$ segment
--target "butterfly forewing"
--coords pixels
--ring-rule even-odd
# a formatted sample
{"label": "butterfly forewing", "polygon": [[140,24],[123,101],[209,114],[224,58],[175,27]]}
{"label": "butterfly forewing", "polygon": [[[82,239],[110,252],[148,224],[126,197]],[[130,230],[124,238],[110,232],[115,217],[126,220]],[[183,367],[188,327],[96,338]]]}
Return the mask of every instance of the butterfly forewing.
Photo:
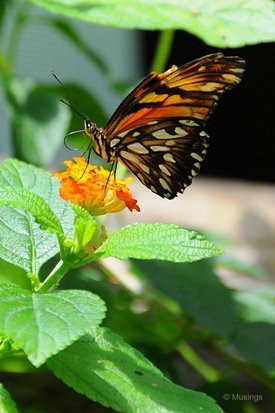
{"label": "butterfly forewing", "polygon": [[105,136],[109,143],[109,149],[115,154],[115,158],[123,162],[138,178],[145,185],[154,192],[163,197],[171,199],[183,191],[192,182],[192,178],[196,175],[205,156],[209,138],[203,127],[216,105],[220,96],[224,91],[232,88],[240,82],[244,69],[245,61],[238,57],[226,57],[219,53],[197,59],[179,68],[175,66],[160,75],[152,73],[133,90],[119,106],[104,129]]}

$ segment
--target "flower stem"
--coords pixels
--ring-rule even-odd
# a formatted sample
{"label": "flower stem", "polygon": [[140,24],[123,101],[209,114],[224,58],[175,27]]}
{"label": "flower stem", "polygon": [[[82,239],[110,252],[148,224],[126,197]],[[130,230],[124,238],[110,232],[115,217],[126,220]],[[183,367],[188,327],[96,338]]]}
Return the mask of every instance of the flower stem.
{"label": "flower stem", "polygon": [[61,259],[49,275],[44,281],[37,289],[36,287],[36,292],[47,292],[51,290],[57,286],[63,277],[68,271],[71,267],[69,264],[64,262]]}
{"label": "flower stem", "polygon": [[218,381],[221,377],[220,373],[214,368],[206,363],[204,360],[202,360],[186,342],[181,341],[177,346],[177,350],[186,361],[198,372],[204,377],[206,381],[211,382],[213,382]]}
{"label": "flower stem", "polygon": [[153,60],[151,67],[151,70],[156,72],[159,73],[163,72],[170,53],[171,47],[173,41],[174,35],[174,30],[164,30],[160,32],[160,33],[158,42]]}

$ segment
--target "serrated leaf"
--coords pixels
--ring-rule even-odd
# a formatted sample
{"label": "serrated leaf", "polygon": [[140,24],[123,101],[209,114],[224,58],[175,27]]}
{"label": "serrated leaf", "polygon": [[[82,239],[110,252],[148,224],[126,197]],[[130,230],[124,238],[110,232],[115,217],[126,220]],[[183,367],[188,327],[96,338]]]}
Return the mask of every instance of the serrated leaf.
{"label": "serrated leaf", "polygon": [[59,103],[60,93],[58,86],[47,86],[20,79],[14,79],[8,86],[7,95],[9,99],[12,123],[13,139],[13,143],[16,157],[39,166],[45,166],[51,162],[63,144],[63,140],[70,122],[71,113],[67,106]]}
{"label": "serrated leaf", "polygon": [[[28,272],[38,273],[42,265],[52,257],[58,253],[59,247],[57,239],[55,235],[41,230],[30,213],[20,210],[2,205],[0,208],[0,257],[4,260],[9,262],[22,268]],[[16,190],[21,188],[25,189],[42,197],[49,206],[61,224],[65,235],[72,235],[74,214],[69,204],[62,200],[59,195],[59,184],[57,179],[51,177],[49,173],[43,170],[16,160],[6,160],[0,167],[0,188],[3,190],[10,186]]]}
{"label": "serrated leaf", "polygon": [[0,382],[0,412],[3,413],[19,413],[16,407],[14,402],[11,398],[10,394],[8,392],[3,386]]}
{"label": "serrated leaf", "polygon": [[144,413],[161,412],[193,413],[198,411],[202,413],[222,413],[221,409],[216,405],[214,400],[202,393],[185,389],[171,382],[139,352],[124,342],[122,338],[107,329],[95,328],[90,334],[82,338],[71,346],[49,360],[47,364],[60,379],[80,393],[106,406],[121,412],[133,413],[140,412]]}
{"label": "serrated leaf", "polygon": [[103,258],[110,257],[114,257],[122,259],[131,258],[168,260],[174,262],[190,262],[209,257],[221,254],[222,250],[209,241],[203,236],[193,231],[189,231],[177,225],[167,224],[155,223],[153,224],[134,224],[126,226],[109,237],[97,250],[94,256]]}
{"label": "serrated leaf", "polygon": [[144,0],[123,1],[119,0],[76,0],[68,5],[68,0],[31,0],[36,4],[51,11],[77,19],[110,26],[132,29],[158,30],[171,29],[182,29],[199,37],[207,44],[218,47],[239,47],[249,44],[255,44],[261,42],[270,42],[275,40],[275,23],[274,4],[273,0],[221,0],[217,1],[201,0],[178,0],[174,1],[168,0],[155,0],[151,2]]}
{"label": "serrated leaf", "polygon": [[17,188],[7,187],[3,189],[0,189],[0,205],[2,204],[21,209],[30,212],[42,229],[54,233],[60,237],[64,237],[63,229],[59,221],[51,209],[43,199],[43,198],[36,194],[29,191],[24,188]]}
{"label": "serrated leaf", "polygon": [[12,284],[6,284],[4,283],[0,285],[0,333],[12,340],[25,352],[29,360],[37,367],[44,363],[51,355],[55,354],[69,345],[101,322],[104,317],[105,311],[105,306],[103,301],[97,296],[87,291],[75,290],[69,290],[57,291],[50,293],[32,293]]}

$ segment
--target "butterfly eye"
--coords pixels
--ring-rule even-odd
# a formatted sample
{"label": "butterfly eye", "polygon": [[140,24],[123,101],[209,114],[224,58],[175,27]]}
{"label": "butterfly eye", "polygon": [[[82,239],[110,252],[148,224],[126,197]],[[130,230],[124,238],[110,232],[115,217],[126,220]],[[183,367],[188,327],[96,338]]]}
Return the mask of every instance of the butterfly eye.
{"label": "butterfly eye", "polygon": [[95,129],[96,129],[96,125],[89,120],[87,119],[84,121],[85,131],[88,136],[92,136],[93,137]]}
{"label": "butterfly eye", "polygon": [[90,130],[92,125],[91,122],[89,120],[85,120],[84,124],[85,122],[85,129],[89,130],[89,128]]}

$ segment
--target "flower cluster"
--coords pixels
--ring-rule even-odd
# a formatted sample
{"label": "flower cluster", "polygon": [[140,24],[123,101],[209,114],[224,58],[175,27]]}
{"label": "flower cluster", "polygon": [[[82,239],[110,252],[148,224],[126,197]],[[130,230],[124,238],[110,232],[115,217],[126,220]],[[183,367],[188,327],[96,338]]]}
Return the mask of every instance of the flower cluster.
{"label": "flower cluster", "polygon": [[75,204],[79,205],[88,210],[90,214],[94,216],[109,213],[118,212],[127,207],[130,211],[135,210],[140,211],[136,201],[132,196],[127,184],[132,181],[132,177],[124,180],[115,178],[113,173],[107,170],[102,167],[98,167],[87,163],[83,157],[76,157],[71,161],[63,161],[67,168],[65,171],[60,173],[56,172],[53,175],[59,179],[61,184],[60,191],[60,195],[63,199],[68,200]]}

